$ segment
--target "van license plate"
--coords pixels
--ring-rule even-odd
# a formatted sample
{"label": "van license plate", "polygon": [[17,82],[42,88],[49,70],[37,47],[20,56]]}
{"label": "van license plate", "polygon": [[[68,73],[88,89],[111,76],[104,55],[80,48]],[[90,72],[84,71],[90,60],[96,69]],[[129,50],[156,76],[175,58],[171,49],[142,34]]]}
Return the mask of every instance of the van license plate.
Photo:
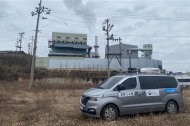
{"label": "van license plate", "polygon": [[83,110],[83,108],[84,107],[80,106],[80,109]]}

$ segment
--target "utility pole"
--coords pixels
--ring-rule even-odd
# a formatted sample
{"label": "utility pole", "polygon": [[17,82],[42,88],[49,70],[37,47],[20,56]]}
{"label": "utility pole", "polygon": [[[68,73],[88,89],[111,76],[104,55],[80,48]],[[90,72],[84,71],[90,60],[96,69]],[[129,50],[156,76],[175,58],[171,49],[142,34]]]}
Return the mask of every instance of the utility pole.
{"label": "utility pole", "polygon": [[129,69],[128,74],[129,72],[130,70],[130,73],[132,73],[131,62],[131,56],[132,54],[130,48],[128,53],[127,53],[129,56]]}
{"label": "utility pole", "polygon": [[119,40],[120,50],[120,63],[121,69],[120,73],[122,73],[122,64],[121,60],[122,56],[121,51],[121,40],[119,36]]}
{"label": "utility pole", "polygon": [[33,37],[32,35],[32,39],[29,40],[32,40],[31,51],[30,53],[32,56],[33,52],[33,40],[34,42]]}
{"label": "utility pole", "polygon": [[108,24],[109,20],[105,21],[107,22],[107,56],[108,70],[108,78],[110,78],[110,73],[109,60],[109,38],[108,40],[109,36],[108,29]]}
{"label": "utility pole", "polygon": [[102,28],[103,28],[103,31],[105,31],[107,36],[106,40],[107,38],[107,60],[108,64],[107,62],[108,66],[108,71],[107,69],[108,75],[108,79],[110,76],[110,68],[109,55],[109,40],[112,40],[113,38],[113,33],[109,38],[109,33],[111,30],[113,26],[114,25],[110,26],[110,24],[108,24],[110,19],[105,19],[105,22],[104,20],[103,24],[107,24],[107,28],[106,30],[104,25]]}
{"label": "utility pole", "polygon": [[18,44],[18,39],[17,37],[17,42],[15,46],[16,48],[16,56],[17,54],[17,48],[19,47]]}
{"label": "utility pole", "polygon": [[[122,65],[121,58],[122,60],[122,55],[121,51],[124,51],[122,50],[121,49],[121,40],[122,40],[119,36],[119,39],[114,39],[112,40],[114,41],[118,41],[119,40],[119,47],[120,53],[116,55],[119,55],[120,57],[120,62],[118,59],[119,65],[120,63],[119,70],[120,68],[120,73],[122,73]],[[117,57],[116,56],[116,58],[117,58]]]}
{"label": "utility pole", "polygon": [[20,37],[19,42],[20,40],[20,48],[19,46],[20,50],[20,55],[21,53],[21,48],[23,47],[21,47],[23,35],[26,33],[23,32],[18,34],[20,35]]}
{"label": "utility pole", "polygon": [[[32,63],[31,67],[31,71],[30,82],[29,89],[31,89],[33,82],[34,73],[35,65],[36,53],[37,37],[38,31],[39,21],[40,15],[42,12],[46,12],[46,14],[50,14],[51,9],[46,8],[48,7],[44,8],[44,7],[45,6],[41,7],[42,0],[40,0],[39,7],[40,8],[36,7],[35,9],[37,10],[35,12],[31,12],[32,16],[39,14],[38,15],[37,24],[36,28],[35,32],[36,30],[35,37],[34,45],[33,52]],[[42,19],[48,19],[43,17],[42,17]]]}
{"label": "utility pole", "polygon": [[31,52],[30,48],[32,43],[28,43],[28,47],[29,47],[28,51],[28,55],[32,55],[31,54],[30,52]]}

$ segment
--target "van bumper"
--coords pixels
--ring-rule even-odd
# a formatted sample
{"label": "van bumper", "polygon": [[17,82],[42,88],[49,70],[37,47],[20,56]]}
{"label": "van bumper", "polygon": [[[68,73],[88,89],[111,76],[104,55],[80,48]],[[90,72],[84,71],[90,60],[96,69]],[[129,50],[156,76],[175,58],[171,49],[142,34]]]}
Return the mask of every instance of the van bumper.
{"label": "van bumper", "polygon": [[83,108],[82,110],[81,107],[80,108],[80,110],[83,114],[95,117],[100,117],[101,115],[101,111],[102,103],[98,101],[90,101],[89,99],[86,105],[84,105],[80,103],[80,106],[84,107]]}
{"label": "van bumper", "polygon": [[184,102],[180,102],[179,105],[179,109],[182,108],[183,108],[185,103]]}

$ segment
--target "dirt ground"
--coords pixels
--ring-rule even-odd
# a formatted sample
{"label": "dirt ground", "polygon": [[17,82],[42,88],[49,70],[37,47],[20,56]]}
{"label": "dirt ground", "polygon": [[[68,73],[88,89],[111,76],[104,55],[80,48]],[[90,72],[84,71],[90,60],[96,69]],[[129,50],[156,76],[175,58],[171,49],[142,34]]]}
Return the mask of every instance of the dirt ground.
{"label": "dirt ground", "polygon": [[159,113],[139,114],[124,116],[119,117],[116,121],[106,122],[98,118],[94,118],[83,115],[79,109],[80,96],[81,97],[83,91],[95,86],[96,85],[76,85],[78,84],[63,85],[55,84],[53,85],[41,83],[35,83],[33,89],[29,90],[28,89],[29,82],[12,82],[0,81],[0,126],[32,126],[30,125],[39,126],[65,126],[69,125],[80,126],[100,125],[107,126],[163,126],[179,125],[182,126],[186,126],[190,125],[190,90],[183,90],[184,97],[185,103],[185,107],[179,111],[179,113],[175,115],[168,115],[165,113]]}

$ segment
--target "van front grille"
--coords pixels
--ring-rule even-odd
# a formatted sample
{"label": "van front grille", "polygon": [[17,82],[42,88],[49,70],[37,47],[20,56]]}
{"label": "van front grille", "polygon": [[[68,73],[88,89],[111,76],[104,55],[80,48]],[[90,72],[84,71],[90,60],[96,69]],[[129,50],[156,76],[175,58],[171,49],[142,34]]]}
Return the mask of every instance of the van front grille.
{"label": "van front grille", "polygon": [[87,101],[91,98],[89,97],[82,96],[81,101],[82,104],[85,105],[87,104]]}

